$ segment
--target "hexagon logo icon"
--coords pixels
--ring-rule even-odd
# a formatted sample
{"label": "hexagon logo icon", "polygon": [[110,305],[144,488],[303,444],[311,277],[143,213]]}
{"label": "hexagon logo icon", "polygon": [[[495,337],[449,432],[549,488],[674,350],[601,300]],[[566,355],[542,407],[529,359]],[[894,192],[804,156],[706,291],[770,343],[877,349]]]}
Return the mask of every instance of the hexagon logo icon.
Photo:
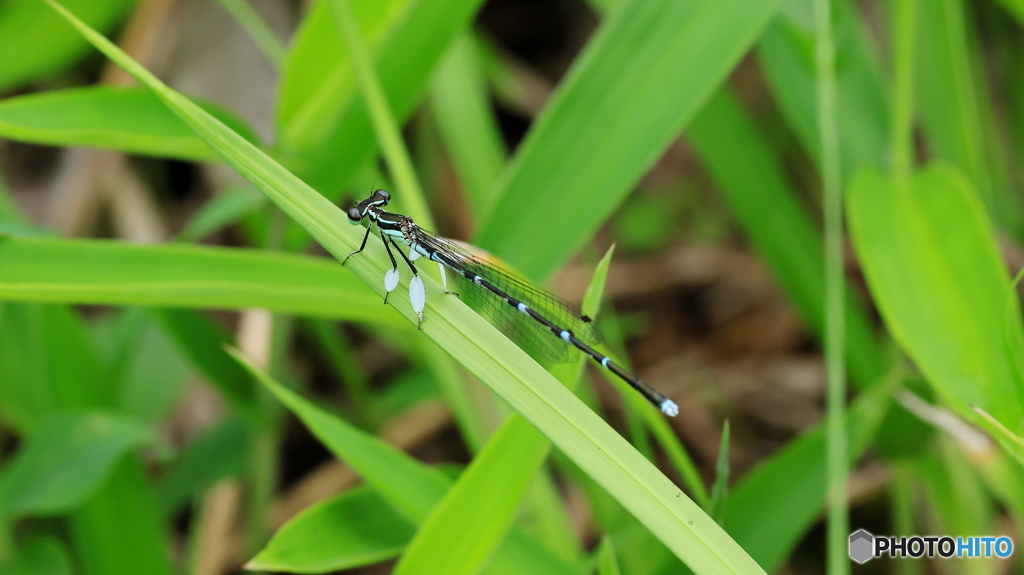
{"label": "hexagon logo icon", "polygon": [[873,557],[873,535],[863,529],[859,529],[849,535],[849,555],[850,559],[860,564],[865,563]]}

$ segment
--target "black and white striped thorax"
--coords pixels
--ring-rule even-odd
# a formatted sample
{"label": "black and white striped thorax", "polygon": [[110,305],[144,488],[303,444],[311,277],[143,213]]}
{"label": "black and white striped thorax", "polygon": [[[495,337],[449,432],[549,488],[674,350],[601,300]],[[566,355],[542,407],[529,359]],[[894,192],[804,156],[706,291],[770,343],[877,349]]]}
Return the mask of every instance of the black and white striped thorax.
{"label": "black and white striped thorax", "polygon": [[[593,348],[601,342],[601,335],[590,318],[562,299],[525,281],[471,253],[457,243],[419,227],[411,218],[383,210],[390,200],[388,192],[379,190],[349,210],[348,215],[350,223],[357,224],[364,218],[371,220],[361,246],[348,257],[363,250],[372,227],[376,224],[393,266],[385,276],[386,295],[397,287],[399,280],[398,263],[392,252],[393,246],[414,274],[409,289],[411,303],[422,324],[425,301],[425,291],[414,261],[421,257],[437,263],[440,268],[443,290],[448,293],[446,269],[453,274],[460,288],[458,295],[505,334],[530,353],[554,362],[573,361],[581,351],[628,383],[666,414],[673,416],[679,412],[676,404]],[[408,246],[409,255],[402,251],[398,244]]]}

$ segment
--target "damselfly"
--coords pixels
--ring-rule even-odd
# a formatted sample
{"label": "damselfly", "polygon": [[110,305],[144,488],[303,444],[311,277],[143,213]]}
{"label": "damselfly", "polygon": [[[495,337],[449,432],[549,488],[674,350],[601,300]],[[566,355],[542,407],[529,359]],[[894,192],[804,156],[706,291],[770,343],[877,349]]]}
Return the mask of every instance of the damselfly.
{"label": "damselfly", "polygon": [[[440,269],[443,291],[447,294],[463,296],[508,337],[527,346],[541,356],[556,363],[571,361],[582,351],[608,370],[629,384],[664,413],[671,416],[678,415],[678,406],[662,394],[591,347],[600,343],[601,335],[590,318],[562,299],[515,277],[509,273],[475,256],[454,242],[419,227],[411,218],[383,210],[391,198],[386,190],[378,190],[348,211],[348,218],[351,224],[360,224],[365,217],[370,221],[359,249],[348,255],[342,265],[353,255],[363,251],[372,228],[376,224],[392,264],[385,276],[386,300],[399,283],[398,263],[392,251],[393,246],[414,274],[409,287],[411,305],[422,324],[425,301],[425,288],[413,261],[422,256],[437,263]],[[460,285],[460,293],[448,292],[446,268],[452,271]],[[397,243],[404,243],[409,249],[408,256]]]}

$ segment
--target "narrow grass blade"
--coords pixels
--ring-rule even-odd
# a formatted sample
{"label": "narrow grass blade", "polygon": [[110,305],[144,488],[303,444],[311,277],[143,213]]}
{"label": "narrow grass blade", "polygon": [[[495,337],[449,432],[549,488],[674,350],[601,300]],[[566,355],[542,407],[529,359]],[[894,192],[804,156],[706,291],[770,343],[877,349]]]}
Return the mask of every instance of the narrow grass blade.
{"label": "narrow grass blade", "polygon": [[[47,145],[92,147],[122,151],[128,153],[200,161],[215,161],[220,158],[189,127],[170,111],[147,89],[94,86],[53,91],[0,100],[0,137],[14,140]],[[201,106],[251,142],[256,142],[256,137],[243,121],[218,106],[203,102]]]}
{"label": "narrow grass blade", "polygon": [[223,228],[238,222],[246,215],[251,213],[266,204],[266,197],[251,188],[236,188],[223,191],[208,201],[179,233],[175,239],[180,242],[196,242],[209,235]]}
{"label": "narrow grass blade", "polygon": [[722,523],[725,506],[728,496],[729,473],[730,469],[729,462],[729,448],[730,428],[729,421],[725,419],[720,445],[719,453],[716,465],[716,477],[712,490],[709,513],[717,522]]}
{"label": "narrow grass blade", "polygon": [[962,170],[974,184],[993,219],[1019,235],[1022,225],[1020,210],[1014,199],[1006,195],[1006,177],[993,159],[998,152],[989,148],[986,133],[984,110],[993,106],[982,77],[974,69],[980,64],[976,46],[971,45],[964,3],[959,0],[919,2],[919,28],[916,72],[922,89],[916,94],[924,127],[936,159],[947,161]]}
{"label": "narrow grass blade", "polygon": [[[878,64],[871,50],[866,30],[850,0],[833,1],[833,12],[837,60],[843,64],[836,69],[839,129],[843,135],[840,142],[844,181],[863,167],[883,167],[890,156],[890,114]],[[774,96],[790,126],[795,132],[806,151],[820,162],[821,144],[815,111],[815,88],[817,79],[814,64],[814,16],[812,0],[795,0],[785,3],[779,15],[759,41],[758,54]]]}
{"label": "narrow grass blade", "polygon": [[381,147],[392,177],[397,187],[406,213],[428,228],[434,228],[433,222],[398,125],[388,103],[386,95],[374,68],[368,49],[361,35],[349,0],[326,0],[331,6],[337,26],[344,40],[364,103],[368,109],[378,143]]}
{"label": "narrow grass blade", "polygon": [[[456,298],[441,296],[436,283],[427,278],[428,300],[422,334],[433,340],[539,429],[582,468],[611,493],[698,573],[761,572],[755,563],[720,528],[648,461],[634,451],[623,439],[522,351]],[[278,164],[187,99],[167,87],[99,34],[82,24],[52,0],[46,0],[96,46],[154,92],[231,164],[302,225],[332,254],[343,257],[356,248],[361,238],[335,206]],[[351,259],[347,267],[363,280],[382,292],[381,280],[386,268],[385,257],[378,241],[368,245],[363,257]],[[390,295],[394,302],[408,302],[408,289],[401,287]],[[407,319],[414,321],[415,315],[409,307],[396,306]]]}
{"label": "narrow grass blade", "polygon": [[612,540],[606,535],[601,542],[598,553],[598,562],[597,571],[598,575],[621,575],[621,573]]}
{"label": "narrow grass blade", "polygon": [[[320,34],[336,34],[332,42],[307,43],[301,59],[296,55],[288,60],[295,68],[304,68],[302,82],[311,98],[298,100],[304,111],[281,123],[282,149],[286,157],[301,159],[301,172],[305,180],[318,189],[329,190],[346,184],[361,166],[371,159],[376,147],[372,126],[365,104],[357,98],[351,70],[333,26],[327,1],[315,6],[311,17],[315,16],[318,8],[323,10],[318,26]],[[388,3],[360,2],[357,8],[368,11],[389,10],[388,14],[378,17],[377,33],[362,28],[361,35],[369,41],[380,80],[390,108],[400,123],[407,118],[423,95],[431,72],[454,37],[467,27],[482,2],[478,0],[422,0],[414,2]],[[315,67],[321,74],[310,75]]]}
{"label": "narrow grass blade", "polygon": [[[1004,345],[992,345],[993,334],[1004,334],[1006,329],[1022,330],[1019,318],[1007,327],[1005,319],[1009,280],[981,202],[970,183],[960,172],[948,166],[934,165],[913,178],[907,185],[899,185],[890,177],[871,170],[860,174],[850,187],[848,199],[851,236],[873,296],[890,331],[926,377],[960,415],[971,421],[980,421],[969,405],[978,405],[1015,433],[1021,431],[1024,412],[1024,391],[1015,373],[1014,361]],[[1013,300],[1014,316],[1020,318],[1017,303]]]}
{"label": "narrow grass blade", "polygon": [[465,194],[476,215],[480,216],[488,211],[495,185],[500,175],[507,153],[489,101],[479,50],[474,36],[468,30],[457,37],[442,60],[432,81],[429,102],[446,148],[457,172]]}
{"label": "narrow grass blade", "polygon": [[[586,241],[716,89],[769,22],[781,2],[777,0],[703,0],[683,3],[676,0],[635,0],[606,18],[536,121],[504,173],[492,209],[481,223],[474,243],[493,251],[534,280],[544,279]],[[523,210],[522,206],[544,206],[536,210]]]}
{"label": "narrow grass blade", "polygon": [[381,299],[332,261],[319,258],[249,250],[180,245],[146,246],[99,240],[71,240],[56,238],[0,238],[0,297],[10,300],[130,305],[172,306],[223,309],[258,307],[298,314],[377,322],[394,325],[401,320],[380,303]]}
{"label": "narrow grass blade", "polygon": [[844,323],[845,285],[843,248],[843,212],[840,137],[837,109],[838,103],[832,16],[832,0],[816,0],[814,4],[817,89],[817,118],[821,147],[821,161],[826,274],[825,281],[825,356],[827,375],[827,445],[826,456],[828,467],[827,546],[827,572],[831,575],[846,575],[850,568],[846,544],[849,525],[847,502],[849,466],[846,430],[846,406],[845,327]]}

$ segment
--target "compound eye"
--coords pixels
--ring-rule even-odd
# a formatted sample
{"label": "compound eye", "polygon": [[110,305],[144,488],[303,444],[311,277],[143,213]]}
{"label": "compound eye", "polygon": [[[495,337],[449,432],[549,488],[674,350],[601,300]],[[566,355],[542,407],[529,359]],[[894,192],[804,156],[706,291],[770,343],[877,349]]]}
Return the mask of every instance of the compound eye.
{"label": "compound eye", "polygon": [[386,205],[391,199],[390,193],[385,190],[381,189],[375,191],[374,194],[380,198]]}
{"label": "compound eye", "polygon": [[362,218],[362,214],[358,208],[359,207],[353,207],[347,212],[347,216],[351,224],[359,224]]}

